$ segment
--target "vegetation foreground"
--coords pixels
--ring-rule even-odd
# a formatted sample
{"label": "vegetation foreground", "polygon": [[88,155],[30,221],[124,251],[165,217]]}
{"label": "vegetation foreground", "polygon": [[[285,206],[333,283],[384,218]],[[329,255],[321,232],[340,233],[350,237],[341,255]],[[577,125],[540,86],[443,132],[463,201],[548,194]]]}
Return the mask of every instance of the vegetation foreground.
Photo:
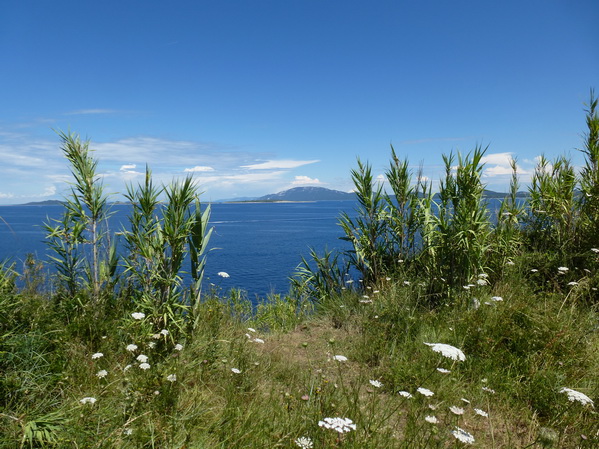
{"label": "vegetation foreground", "polygon": [[[387,175],[389,195],[373,179],[369,166],[359,161],[353,176],[359,203],[356,217],[341,216],[340,225],[354,249],[343,254],[315,252],[297,268],[290,294],[251,301],[235,289],[225,295],[201,289],[209,235],[209,207],[201,207],[192,179],[156,189],[148,168],[144,184],[127,189],[133,208],[128,228],[115,233],[104,228],[110,209],[87,144],[73,135],[59,134],[75,180],[62,218],[45,224],[54,273],[49,280],[41,263],[29,258],[21,269],[4,262],[0,274],[0,447],[113,448],[435,448],[458,447],[503,448],[599,448],[599,417],[595,407],[599,389],[599,122],[596,99],[591,93],[584,150],[587,165],[577,174],[567,159],[541,160],[533,177],[528,203],[519,202],[515,160],[511,191],[498,212],[489,210],[483,199],[481,147],[465,157],[443,156],[448,170],[436,197],[419,175],[414,183],[406,161],[399,161],[394,151]],[[125,255],[116,255],[116,237],[124,239]],[[189,274],[191,285],[182,285],[183,270]]]}

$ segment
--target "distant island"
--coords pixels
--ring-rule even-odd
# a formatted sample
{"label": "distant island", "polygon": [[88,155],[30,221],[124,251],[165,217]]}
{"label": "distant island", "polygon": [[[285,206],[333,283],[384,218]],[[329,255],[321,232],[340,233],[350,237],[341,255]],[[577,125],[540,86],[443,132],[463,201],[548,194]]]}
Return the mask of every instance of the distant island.
{"label": "distant island", "polygon": [[[356,201],[355,193],[351,192],[345,192],[319,187],[297,187],[276,193],[270,194],[255,198],[240,198],[228,200],[222,200],[222,202],[302,202],[325,201]],[[488,199],[504,199],[508,194],[484,189],[483,196]],[[528,192],[518,192],[516,197],[524,199],[528,197]],[[438,194],[435,194],[433,198],[438,199]]]}

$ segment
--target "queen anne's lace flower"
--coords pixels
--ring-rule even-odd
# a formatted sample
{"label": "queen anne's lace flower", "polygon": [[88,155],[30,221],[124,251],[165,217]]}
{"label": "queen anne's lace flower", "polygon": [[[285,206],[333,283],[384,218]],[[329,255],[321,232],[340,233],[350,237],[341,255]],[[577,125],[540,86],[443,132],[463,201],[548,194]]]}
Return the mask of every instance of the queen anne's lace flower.
{"label": "queen anne's lace flower", "polygon": [[420,386],[417,390],[419,393],[427,397],[430,397],[434,395],[434,391],[433,393],[431,390],[421,387]]}
{"label": "queen anne's lace flower", "polygon": [[586,395],[578,391],[568,388],[563,387],[560,391],[560,393],[566,393],[569,401],[575,402],[579,402],[584,405],[588,405],[590,404],[593,408],[594,404],[593,401]]}
{"label": "queen anne's lace flower", "polygon": [[104,355],[103,353],[99,352],[98,353],[94,353],[91,357],[93,359],[98,359],[103,357]]}
{"label": "queen anne's lace flower", "polygon": [[300,437],[295,440],[296,445],[302,449],[310,449],[313,447],[313,443],[311,439],[307,437]]}
{"label": "queen anne's lace flower", "polygon": [[107,376],[108,374],[109,373],[105,370],[101,370],[97,372],[96,375],[99,378],[103,378]]}
{"label": "queen anne's lace flower", "polygon": [[174,382],[178,379],[177,378],[175,374],[172,374],[168,375],[166,379],[170,382]]}
{"label": "queen anne's lace flower", "polygon": [[381,388],[383,385],[380,381],[376,380],[370,380],[369,383],[373,386],[377,388]]}
{"label": "queen anne's lace flower", "polygon": [[236,368],[231,368],[231,371],[235,374],[240,374],[241,372],[242,371]]}
{"label": "queen anne's lace flower", "polygon": [[333,355],[333,360],[341,362],[344,362],[348,361],[347,357],[346,357],[342,355],[335,355],[334,357]]}
{"label": "queen anne's lace flower", "polygon": [[480,409],[476,408],[473,408],[474,412],[479,415],[484,417],[488,417],[488,413]]}
{"label": "queen anne's lace flower", "polygon": [[148,360],[148,356],[144,355],[145,354],[141,354],[137,356],[136,360],[142,363],[146,363]]}
{"label": "queen anne's lace flower", "polygon": [[135,312],[131,314],[132,318],[134,318],[136,320],[143,320],[141,319],[145,318],[145,314],[141,312]]}
{"label": "queen anne's lace flower", "polygon": [[442,368],[437,368],[437,371],[443,374],[447,374],[451,372],[452,371]]}
{"label": "queen anne's lace flower", "polygon": [[433,416],[425,416],[424,420],[432,424],[437,424],[439,422],[436,416],[432,415]]}
{"label": "queen anne's lace flower", "polygon": [[335,418],[326,418],[325,417],[323,421],[319,421],[318,425],[325,428],[329,429],[334,430],[340,433],[344,433],[348,432],[352,430],[356,430],[356,426],[350,418],[343,418],[337,417]]}
{"label": "queen anne's lace flower", "polygon": [[138,348],[138,346],[134,344],[129,344],[126,348],[127,351],[132,352],[136,351]]}
{"label": "queen anne's lace flower", "polygon": [[475,441],[474,437],[471,434],[464,430],[459,427],[457,427],[451,432],[455,438],[464,443],[469,444],[473,444]]}
{"label": "queen anne's lace flower", "polygon": [[398,394],[406,398],[408,398],[408,399],[413,397],[412,394],[406,391],[400,391]]}
{"label": "queen anne's lace flower", "polygon": [[464,409],[456,406],[450,406],[449,408],[451,412],[455,414],[456,415],[463,415],[464,413]]}
{"label": "queen anne's lace flower", "polygon": [[439,343],[427,343],[423,343],[431,347],[432,350],[441,354],[445,357],[458,361],[464,361],[465,357],[464,353],[459,349],[453,346],[447,344]]}
{"label": "queen anne's lace flower", "polygon": [[85,397],[79,400],[81,401],[78,401],[82,404],[93,404],[97,401],[96,398],[92,397]]}
{"label": "queen anne's lace flower", "polygon": [[150,364],[146,363],[141,363],[139,366],[140,369],[144,370],[148,370],[150,368]]}
{"label": "queen anne's lace flower", "polygon": [[176,344],[174,347],[175,350],[180,351],[184,348],[183,347],[181,344]]}

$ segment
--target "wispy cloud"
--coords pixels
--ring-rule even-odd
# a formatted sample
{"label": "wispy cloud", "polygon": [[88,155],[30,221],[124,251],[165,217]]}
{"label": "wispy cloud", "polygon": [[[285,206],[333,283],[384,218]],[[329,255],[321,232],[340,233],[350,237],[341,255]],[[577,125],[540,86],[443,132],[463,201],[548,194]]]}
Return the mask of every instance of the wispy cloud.
{"label": "wispy cloud", "polygon": [[314,163],[321,162],[318,160],[310,160],[306,161],[296,160],[271,160],[263,162],[254,164],[240,166],[243,168],[250,170],[257,170],[280,169],[291,169]]}
{"label": "wispy cloud", "polygon": [[184,172],[188,172],[192,173],[197,172],[209,172],[214,171],[214,168],[209,166],[197,166],[190,168],[186,168],[185,167]]}

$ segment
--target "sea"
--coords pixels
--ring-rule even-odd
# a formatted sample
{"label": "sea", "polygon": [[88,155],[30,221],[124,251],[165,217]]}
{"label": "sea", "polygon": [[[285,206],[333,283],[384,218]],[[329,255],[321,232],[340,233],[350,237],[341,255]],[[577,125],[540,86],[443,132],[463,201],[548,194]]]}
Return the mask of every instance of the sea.
{"label": "sea", "polygon": [[[208,286],[226,294],[232,289],[242,289],[250,299],[263,298],[270,294],[287,294],[290,288],[289,278],[293,275],[301,261],[302,256],[308,258],[312,248],[321,254],[326,250],[349,250],[349,243],[342,240],[343,232],[338,222],[343,211],[353,216],[357,204],[352,201],[320,201],[316,202],[270,203],[212,203],[210,224],[213,228],[205,270],[204,289]],[[29,254],[45,263],[46,269],[51,273],[43,223],[60,217],[63,212],[63,205],[15,205],[11,206],[0,206],[0,261],[7,260],[15,263],[16,271],[22,271],[23,263]],[[131,205],[113,205],[109,226],[112,233],[126,228]],[[226,272],[230,277],[219,276],[218,272]]]}

